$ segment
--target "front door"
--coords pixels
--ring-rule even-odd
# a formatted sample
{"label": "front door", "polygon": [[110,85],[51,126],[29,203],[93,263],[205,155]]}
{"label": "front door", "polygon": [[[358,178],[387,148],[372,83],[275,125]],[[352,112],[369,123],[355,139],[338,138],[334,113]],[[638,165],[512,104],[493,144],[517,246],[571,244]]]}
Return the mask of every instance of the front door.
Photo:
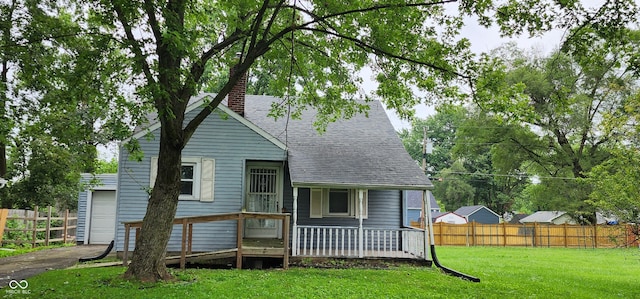
{"label": "front door", "polygon": [[[247,181],[245,208],[247,212],[279,213],[282,206],[282,189],[281,166],[255,165],[249,165],[247,168]],[[281,221],[269,219],[246,219],[245,226],[245,237],[250,238],[281,238]]]}

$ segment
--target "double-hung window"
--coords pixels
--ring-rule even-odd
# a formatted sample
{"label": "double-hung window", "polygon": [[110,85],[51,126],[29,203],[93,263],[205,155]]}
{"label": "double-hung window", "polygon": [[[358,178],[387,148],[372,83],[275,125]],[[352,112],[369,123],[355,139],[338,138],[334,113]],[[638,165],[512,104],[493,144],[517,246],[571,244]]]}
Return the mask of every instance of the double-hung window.
{"label": "double-hung window", "polygon": [[[201,158],[183,157],[180,172],[181,179],[179,200],[198,200],[204,202],[209,202],[213,201],[214,191],[215,165],[215,159]],[[157,176],[158,162],[157,157],[151,157],[150,178],[150,186],[152,189]]]}
{"label": "double-hung window", "polygon": [[325,211],[327,216],[349,216],[351,209],[352,201],[349,196],[349,190],[345,189],[328,189],[328,199],[325,205]]}
{"label": "double-hung window", "polygon": [[[315,188],[310,190],[310,218],[336,217],[351,218],[358,218],[360,214],[359,199],[359,190],[355,189],[322,188],[324,189]],[[363,190],[363,200],[362,204],[363,210],[363,218],[367,218],[368,194],[367,190]]]}
{"label": "double-hung window", "polygon": [[180,199],[188,200],[189,199],[197,199],[199,195],[199,185],[198,164],[194,162],[183,162],[181,166],[181,176],[180,195]]}

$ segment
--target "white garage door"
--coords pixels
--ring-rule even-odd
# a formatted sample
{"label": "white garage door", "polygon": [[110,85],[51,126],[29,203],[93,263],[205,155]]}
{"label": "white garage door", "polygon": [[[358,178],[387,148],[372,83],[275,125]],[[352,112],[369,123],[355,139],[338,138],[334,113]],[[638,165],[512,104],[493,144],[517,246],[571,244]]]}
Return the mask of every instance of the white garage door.
{"label": "white garage door", "polygon": [[89,239],[89,244],[108,244],[114,239],[115,227],[115,218],[116,206],[115,191],[94,191],[92,196],[91,219]]}

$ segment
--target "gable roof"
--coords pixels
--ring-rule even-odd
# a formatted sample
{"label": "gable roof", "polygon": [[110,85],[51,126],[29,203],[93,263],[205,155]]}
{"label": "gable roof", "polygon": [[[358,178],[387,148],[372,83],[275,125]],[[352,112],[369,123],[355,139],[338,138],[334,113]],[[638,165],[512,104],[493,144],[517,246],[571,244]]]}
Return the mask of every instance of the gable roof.
{"label": "gable roof", "polygon": [[[273,102],[282,102],[278,97],[257,95],[245,95],[245,116],[243,117],[221,104],[216,109],[237,120],[280,147],[288,150],[288,164],[291,182],[294,187],[322,187],[415,190],[431,189],[433,186],[417,164],[409,155],[404,148],[379,101],[369,102],[368,118],[360,113],[348,120],[342,119],[329,124],[322,135],[312,126],[317,113],[312,109],[304,110],[300,119],[275,119],[268,116]],[[150,132],[161,127],[156,114],[149,114],[149,126],[134,129],[133,138],[141,138]],[[216,95],[204,93],[192,98],[189,102],[186,113],[203,106],[206,97],[212,97]]]}
{"label": "gable roof", "polygon": [[[286,145],[279,140],[268,133],[261,128],[255,125],[223,104],[221,104],[215,109],[225,114],[238,121],[282,149],[286,149]],[[143,137],[153,131],[160,128],[160,123],[157,117],[157,113],[153,112],[146,116],[149,122],[149,126],[137,127],[134,130],[133,139],[138,139]],[[185,114],[203,106],[205,102],[215,97],[215,94],[211,93],[202,93],[191,98],[185,110]],[[226,102],[226,100],[222,102]]]}
{"label": "gable roof", "polygon": [[544,223],[551,222],[565,214],[567,213],[563,211],[539,211],[521,219],[520,220],[521,223],[530,222],[535,222]]}
{"label": "gable roof", "polygon": [[484,206],[480,205],[476,205],[472,206],[465,206],[461,207],[455,211],[453,212],[456,214],[466,217],[475,213],[483,208],[495,215],[495,216],[499,218],[500,216],[488,208]]}
{"label": "gable roof", "polygon": [[440,218],[449,215],[449,214],[457,216],[466,220],[466,218],[465,217],[454,212],[440,212],[436,213],[433,213],[432,216],[433,220],[437,220],[435,219]]}
{"label": "gable roof", "polygon": [[374,101],[369,103],[368,117],[359,114],[347,120],[341,119],[329,124],[321,136],[313,126],[316,114],[311,108],[303,111],[300,119],[282,119],[276,120],[267,116],[271,108],[271,103],[281,100],[275,97],[246,95],[245,117],[250,121],[285,143],[288,148],[288,160],[292,186],[297,187],[340,187],[351,188],[424,190],[433,186],[417,164],[407,153],[389,120],[380,102]]}

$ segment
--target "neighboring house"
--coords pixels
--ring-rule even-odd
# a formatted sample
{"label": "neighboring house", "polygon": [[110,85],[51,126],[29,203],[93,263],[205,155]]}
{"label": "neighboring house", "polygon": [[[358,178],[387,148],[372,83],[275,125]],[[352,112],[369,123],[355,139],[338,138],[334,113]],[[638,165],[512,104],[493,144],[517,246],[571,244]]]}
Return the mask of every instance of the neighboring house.
{"label": "neighboring house", "polygon": [[[419,191],[412,190],[408,190],[404,192],[405,204],[405,210],[404,225],[408,227],[412,222],[419,223],[421,219],[422,207],[423,203],[422,196],[423,192]],[[441,211],[439,206],[432,192],[428,191],[427,193],[430,200],[430,206],[432,215]]]}
{"label": "neighboring house", "polygon": [[442,222],[450,224],[466,224],[467,222],[466,218],[453,212],[439,212],[441,213],[433,214],[432,217],[432,222],[435,223]]}
{"label": "neighboring house", "polygon": [[78,244],[108,244],[115,238],[116,220],[116,206],[117,174],[99,174],[94,176],[90,174],[82,174],[81,179],[83,183],[87,184],[87,188],[79,193],[78,204],[78,216],[76,232],[77,236],[76,240]]}
{"label": "neighboring house", "polygon": [[491,210],[484,206],[480,205],[473,206],[464,206],[457,209],[454,213],[464,217],[468,222],[474,222],[486,224],[495,224],[500,223],[500,216]]}
{"label": "neighboring house", "polygon": [[529,216],[529,214],[519,213],[506,212],[505,214],[504,212],[503,218],[504,222],[511,224],[519,224],[521,219],[525,218],[525,217]]}
{"label": "neighboring house", "polygon": [[570,215],[565,212],[561,211],[538,211],[520,220],[520,223],[530,223],[553,224],[575,224],[576,222],[572,219]]}
{"label": "neighboring house", "polygon": [[[372,244],[373,238],[364,239],[358,232],[365,234],[393,230],[403,234],[386,234],[386,247],[402,245],[401,239],[407,229],[403,229],[402,190],[427,190],[432,188],[432,184],[405,150],[379,101],[371,101],[368,116],[357,115],[348,120],[340,120],[329,124],[322,135],[313,128],[315,113],[312,108],[304,111],[299,119],[274,119],[268,116],[272,103],[282,103],[277,97],[244,95],[243,91],[236,90],[229,95],[227,104],[219,106],[198,128],[182,152],[182,186],[176,217],[241,212],[291,213],[291,246],[293,255],[312,255],[325,254],[325,250],[307,253],[305,249],[320,246],[316,240],[325,240],[322,246],[329,249],[344,246],[340,255],[353,256],[354,252],[345,249],[362,248],[363,239]],[[116,251],[123,251],[125,230],[122,222],[141,220],[144,216],[149,196],[148,191],[156,178],[160,124],[152,118],[147,127],[137,129],[132,138],[137,140],[144,156],[140,162],[133,161],[126,150],[120,150],[117,211]],[[247,219],[241,232],[237,232],[237,226],[232,220],[194,224],[192,250],[196,252],[222,250],[237,247],[237,235],[246,238],[283,238],[281,221],[265,219]],[[187,123],[213,95],[202,94],[191,99],[186,110]],[[174,229],[168,243],[168,251],[179,251],[181,247],[181,229]],[[135,243],[134,236],[130,236],[129,246]],[[368,255],[363,249],[356,256]]]}
{"label": "neighboring house", "polygon": [[597,224],[602,224],[615,225],[620,223],[620,221],[616,215],[612,213],[606,213],[596,212],[596,216]]}

